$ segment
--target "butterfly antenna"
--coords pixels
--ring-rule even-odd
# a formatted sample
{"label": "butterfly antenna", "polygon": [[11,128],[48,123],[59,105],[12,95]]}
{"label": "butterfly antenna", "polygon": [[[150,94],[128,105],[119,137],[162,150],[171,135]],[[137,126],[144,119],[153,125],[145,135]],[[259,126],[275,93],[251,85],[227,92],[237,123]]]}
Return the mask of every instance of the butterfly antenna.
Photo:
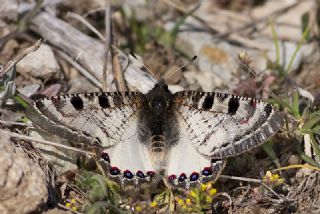
{"label": "butterfly antenna", "polygon": [[[249,56],[248,56],[246,52],[241,52],[243,53],[238,54],[238,57],[240,65],[248,72],[256,78],[258,77],[257,73],[251,68],[250,63],[251,65],[251,60]],[[278,96],[271,90],[273,89],[266,89],[265,86],[262,90],[265,95],[268,95],[270,94],[272,98],[277,99],[278,99]],[[264,99],[267,99],[267,97],[264,97],[264,95],[262,95]]]}
{"label": "butterfly antenna", "polygon": [[180,71],[192,63],[197,59],[197,57],[195,54],[192,59],[190,59],[192,60],[184,64],[170,74],[170,76],[166,78],[170,78],[170,77],[175,75],[178,71]]}
{"label": "butterfly antenna", "polygon": [[257,76],[256,72],[252,69],[250,65],[252,62],[251,58],[249,56],[246,52],[242,52],[238,54],[238,58],[239,62],[243,69],[244,70],[248,72],[255,77],[257,77]]}
{"label": "butterfly antenna", "polygon": [[195,54],[192,59],[190,59],[192,60],[188,62],[183,65],[176,70],[175,72],[177,72],[181,70],[189,65],[194,62],[197,58],[197,57]]}
{"label": "butterfly antenna", "polygon": [[153,72],[139,59],[138,58],[132,51],[130,51],[130,55],[144,67],[155,79],[158,79],[154,73],[155,72]]}

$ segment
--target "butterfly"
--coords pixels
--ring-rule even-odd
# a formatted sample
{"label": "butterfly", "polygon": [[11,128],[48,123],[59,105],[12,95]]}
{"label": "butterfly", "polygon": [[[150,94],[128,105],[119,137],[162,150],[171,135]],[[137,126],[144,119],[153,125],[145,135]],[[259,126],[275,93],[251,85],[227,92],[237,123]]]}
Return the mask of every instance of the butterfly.
{"label": "butterfly", "polygon": [[171,93],[164,81],[159,81],[148,93],[144,94],[137,92],[104,92],[77,94],[69,94],[47,98],[36,99],[33,103],[32,110],[28,111],[28,117],[38,126],[45,130],[71,141],[101,148],[100,157],[105,166],[107,176],[117,182],[123,187],[144,188],[156,185],[161,181],[174,188],[188,189],[207,182],[216,180],[225,166],[227,158],[239,155],[263,143],[280,130],[283,124],[282,114],[273,109],[271,105],[256,99],[221,93],[210,92],[184,91]]}

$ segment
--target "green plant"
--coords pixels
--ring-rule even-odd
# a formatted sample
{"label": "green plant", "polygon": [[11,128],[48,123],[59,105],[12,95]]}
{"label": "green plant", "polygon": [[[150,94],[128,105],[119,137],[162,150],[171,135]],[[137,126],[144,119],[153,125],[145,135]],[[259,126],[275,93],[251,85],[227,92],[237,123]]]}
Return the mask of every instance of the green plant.
{"label": "green plant", "polygon": [[[320,134],[320,110],[312,111],[309,106],[301,110],[299,107],[299,94],[297,90],[294,90],[292,96],[282,99],[278,97],[274,97],[274,102],[278,104],[283,108],[291,115],[293,119],[295,124],[294,129],[292,134],[288,132],[288,135],[296,139],[295,142],[299,142],[299,140],[305,135],[310,135],[310,139],[311,145],[317,157],[320,158],[320,146],[316,140],[315,137],[316,134]],[[302,159],[311,165],[318,167],[320,167],[319,163],[315,160],[311,158],[304,154],[301,148],[301,145],[296,143],[296,148]],[[287,129],[289,126],[287,122]]]}
{"label": "green plant", "polygon": [[121,199],[119,193],[118,195],[119,190],[116,185],[114,185],[110,181],[106,180],[104,176],[93,172],[82,170],[76,180],[76,186],[84,192],[86,200],[84,203],[83,210],[87,213],[104,213],[107,208],[110,212],[123,213],[125,212],[119,208]]}
{"label": "green plant", "polygon": [[282,78],[287,74],[290,72],[292,65],[297,54],[301,48],[302,45],[304,41],[306,41],[309,35],[309,27],[306,27],[303,32],[301,39],[300,39],[294,52],[292,55],[288,64],[287,67],[283,67],[286,65],[281,65],[280,62],[280,50],[279,39],[276,32],[275,27],[272,21],[270,19],[269,23],[271,28],[272,35],[276,53],[276,57],[275,62],[271,62],[269,59],[267,67],[277,72],[277,75]]}

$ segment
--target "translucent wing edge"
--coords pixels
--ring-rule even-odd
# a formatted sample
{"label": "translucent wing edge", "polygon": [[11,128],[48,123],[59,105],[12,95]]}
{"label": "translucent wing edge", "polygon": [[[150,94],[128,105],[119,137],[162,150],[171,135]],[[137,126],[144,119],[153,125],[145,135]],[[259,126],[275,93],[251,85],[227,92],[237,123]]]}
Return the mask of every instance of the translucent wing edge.
{"label": "translucent wing edge", "polygon": [[258,128],[247,135],[243,138],[237,141],[231,142],[226,143],[226,146],[207,153],[211,158],[218,159],[231,157],[239,155],[252,149],[264,143],[281,129],[284,123],[283,115],[273,109],[270,115],[266,121]]}

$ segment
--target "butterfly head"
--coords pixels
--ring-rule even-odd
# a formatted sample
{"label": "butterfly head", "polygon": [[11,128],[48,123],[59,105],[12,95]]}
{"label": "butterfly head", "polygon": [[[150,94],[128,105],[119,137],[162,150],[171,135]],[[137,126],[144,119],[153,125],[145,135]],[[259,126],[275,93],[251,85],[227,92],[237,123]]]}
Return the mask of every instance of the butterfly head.
{"label": "butterfly head", "polygon": [[160,115],[167,111],[170,107],[173,94],[169,91],[168,86],[164,81],[159,81],[154,87],[152,90],[147,93],[147,103],[148,101],[147,107],[152,113],[156,115]]}

